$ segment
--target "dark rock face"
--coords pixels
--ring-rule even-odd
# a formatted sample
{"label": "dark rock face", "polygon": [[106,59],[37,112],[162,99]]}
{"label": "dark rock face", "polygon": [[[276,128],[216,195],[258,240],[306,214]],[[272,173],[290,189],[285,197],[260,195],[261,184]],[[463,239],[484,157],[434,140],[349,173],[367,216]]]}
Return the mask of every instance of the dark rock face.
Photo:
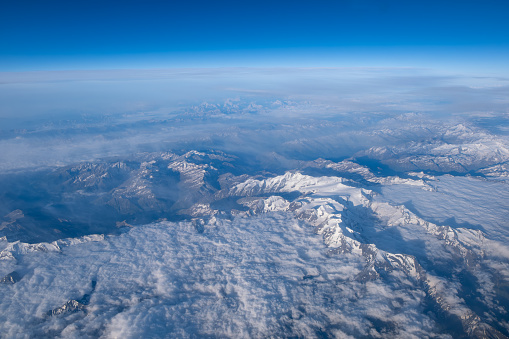
{"label": "dark rock face", "polygon": [[47,312],[48,317],[49,316],[56,316],[62,314],[69,313],[73,313],[81,311],[86,312],[86,305],[82,304],[75,300],[69,300],[69,301],[60,307],[54,309]]}
{"label": "dark rock face", "polygon": [[94,280],[91,284],[92,289],[90,293],[85,294],[77,300],[72,299],[68,301],[63,305],[47,312],[47,316],[57,316],[63,314],[67,314],[79,312],[87,313],[87,305],[89,304],[92,293],[95,291],[96,281]]}
{"label": "dark rock face", "polygon": [[13,271],[1,279],[0,282],[2,284],[14,284],[18,282],[22,278],[19,273],[18,273],[15,271]]}

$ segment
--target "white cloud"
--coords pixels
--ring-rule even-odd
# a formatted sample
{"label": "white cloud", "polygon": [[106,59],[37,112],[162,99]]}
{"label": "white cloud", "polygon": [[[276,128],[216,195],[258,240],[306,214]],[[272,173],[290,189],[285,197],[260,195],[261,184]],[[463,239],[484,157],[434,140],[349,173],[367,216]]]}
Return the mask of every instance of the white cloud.
{"label": "white cloud", "polygon": [[[4,333],[23,326],[21,333],[38,336],[52,334],[70,337],[93,335],[132,338],[149,335],[153,337],[211,335],[234,337],[279,335],[316,336],[319,330],[356,336],[366,335],[367,315],[398,323],[397,332],[400,337],[418,336],[433,330],[433,321],[419,312],[423,294],[409,287],[396,291],[380,282],[367,285],[367,290],[352,277],[364,263],[362,257],[348,256],[327,256],[321,240],[312,233],[312,228],[294,227],[297,222],[287,214],[271,214],[263,217],[237,218],[232,221],[220,220],[215,225],[206,225],[204,234],[199,234],[191,223],[163,223],[141,226],[119,236],[109,236],[104,241],[83,243],[64,248],[62,253],[35,252],[24,256],[16,268],[25,274],[18,283],[1,288],[0,319]],[[97,285],[91,297],[86,316],[81,312],[51,317],[44,316],[47,311],[61,306],[71,299],[77,299],[91,292],[91,280],[97,280]],[[320,275],[309,280],[303,277],[311,272]],[[406,326],[418,322],[422,324],[419,328]]]}

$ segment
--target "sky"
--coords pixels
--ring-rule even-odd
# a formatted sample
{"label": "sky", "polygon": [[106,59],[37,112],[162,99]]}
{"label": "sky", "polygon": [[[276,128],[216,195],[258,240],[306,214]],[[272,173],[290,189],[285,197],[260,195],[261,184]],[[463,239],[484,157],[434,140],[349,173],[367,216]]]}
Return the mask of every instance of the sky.
{"label": "sky", "polygon": [[0,8],[0,72],[44,70],[105,69],[256,66],[345,67],[411,67],[456,68],[466,70],[484,70],[494,73],[508,70],[509,48],[509,2],[504,0],[424,1],[377,0],[255,1],[159,1],[154,0],[92,1],[35,1],[2,1]]}

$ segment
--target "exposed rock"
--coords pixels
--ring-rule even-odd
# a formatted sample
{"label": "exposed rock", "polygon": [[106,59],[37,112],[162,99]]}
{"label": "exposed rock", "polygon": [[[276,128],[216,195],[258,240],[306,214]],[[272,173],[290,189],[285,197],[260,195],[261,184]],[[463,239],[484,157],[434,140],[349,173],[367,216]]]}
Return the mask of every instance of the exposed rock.
{"label": "exposed rock", "polygon": [[3,284],[14,284],[18,282],[22,278],[20,274],[15,271],[13,271],[1,279],[0,278],[0,283]]}

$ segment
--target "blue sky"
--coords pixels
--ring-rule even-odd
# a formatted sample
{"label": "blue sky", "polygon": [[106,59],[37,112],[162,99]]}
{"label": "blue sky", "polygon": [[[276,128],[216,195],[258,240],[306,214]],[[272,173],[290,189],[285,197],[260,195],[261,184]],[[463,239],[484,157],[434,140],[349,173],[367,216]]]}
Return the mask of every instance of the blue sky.
{"label": "blue sky", "polygon": [[437,67],[484,68],[494,71],[505,66],[509,57],[509,0],[420,1],[379,0],[297,1],[128,1],[34,1],[18,0],[2,2],[0,12],[0,71],[72,69],[261,66],[306,66]]}

